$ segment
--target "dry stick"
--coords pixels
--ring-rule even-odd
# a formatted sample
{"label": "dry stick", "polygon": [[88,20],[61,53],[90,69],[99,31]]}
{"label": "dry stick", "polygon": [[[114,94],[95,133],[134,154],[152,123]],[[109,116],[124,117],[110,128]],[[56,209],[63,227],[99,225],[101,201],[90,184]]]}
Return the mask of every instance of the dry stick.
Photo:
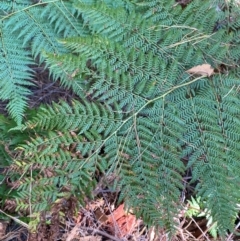
{"label": "dry stick", "polygon": [[[110,212],[111,217],[113,221],[115,233],[116,232],[119,234],[121,234],[121,231],[118,224],[117,223],[115,218],[113,218],[113,213],[110,206],[108,201],[107,200],[105,195],[103,195],[103,197],[107,205]],[[114,201],[114,203],[115,203],[117,196]]]}
{"label": "dry stick", "polygon": [[73,239],[76,234],[78,229],[82,229],[88,231],[93,232],[93,234],[99,234],[105,237],[109,238],[114,241],[122,241],[124,240],[115,237],[107,233],[97,229],[93,228],[82,227],[77,225],[72,229],[72,230],[68,236],[66,240],[67,241],[69,241]]}
{"label": "dry stick", "polygon": [[99,234],[108,238],[109,238],[114,241],[123,241],[123,239],[120,239],[109,234],[103,231],[92,228],[85,227],[81,227],[81,229],[85,229],[85,230],[93,232],[93,234]]}
{"label": "dry stick", "polygon": [[208,231],[213,227],[215,223],[214,223],[209,227],[198,237],[199,239],[207,234]]}
{"label": "dry stick", "polygon": [[80,227],[79,226],[81,225],[78,224],[76,225],[75,226],[72,230],[71,230],[66,239],[66,241],[72,241],[70,240],[74,239],[75,235],[77,235],[78,231],[78,230]]}
{"label": "dry stick", "polygon": [[[189,231],[185,230],[185,233],[188,235],[187,238],[191,237],[191,240],[198,240],[200,239],[196,239],[193,235],[193,233],[192,235]],[[185,237],[184,240],[187,240]]]}
{"label": "dry stick", "polygon": [[[226,241],[231,241],[234,234],[233,235],[233,231],[228,237]],[[240,223],[239,221],[235,228],[236,231],[240,226]]]}
{"label": "dry stick", "polygon": [[108,238],[114,241],[122,241],[124,240],[115,237],[107,233],[94,228],[82,227],[81,228],[80,224],[77,224],[71,231],[66,239],[66,241],[71,241],[77,234],[80,229],[88,231],[93,232],[93,234],[99,234]]}
{"label": "dry stick", "polygon": [[202,233],[199,238],[198,236],[197,239],[198,239],[203,236],[205,237],[207,241],[211,241],[210,240],[207,236],[205,232],[204,232],[193,218],[191,218],[194,223],[195,223],[198,228]]}
{"label": "dry stick", "polygon": [[25,223],[17,218],[6,213],[2,210],[0,208],[0,213],[1,213],[12,219],[14,221],[20,225],[28,229],[29,229],[29,225]]}
{"label": "dry stick", "polygon": [[0,236],[0,241],[10,241],[16,238],[19,238],[19,233],[13,232],[11,232],[7,234],[1,237]]}

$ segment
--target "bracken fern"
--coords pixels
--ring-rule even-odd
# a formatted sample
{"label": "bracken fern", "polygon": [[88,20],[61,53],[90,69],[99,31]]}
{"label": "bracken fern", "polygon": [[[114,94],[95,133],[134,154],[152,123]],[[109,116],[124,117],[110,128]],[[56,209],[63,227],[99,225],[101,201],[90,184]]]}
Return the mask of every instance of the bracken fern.
{"label": "bracken fern", "polygon": [[[51,203],[67,193],[92,195],[96,183],[95,176],[96,171],[100,171],[105,175],[113,175],[117,176],[115,185],[121,190],[120,198],[149,224],[164,226],[170,230],[174,230],[175,220],[181,209],[180,195],[183,188],[183,174],[189,167],[192,171],[192,181],[197,183],[196,192],[205,202],[218,226],[221,235],[225,234],[226,230],[233,230],[240,193],[238,186],[240,180],[239,169],[240,147],[239,110],[239,61],[240,57],[239,34],[239,8],[232,3],[228,5],[219,1],[203,1],[195,0],[183,8],[174,1],[160,0],[146,1],[119,1],[117,5],[109,1],[74,1],[44,1],[32,6],[30,2],[12,7],[7,2],[1,6],[3,11],[9,14],[3,17],[3,28],[12,29],[5,34],[10,40],[13,36],[23,44],[12,42],[22,47],[23,54],[20,58],[20,52],[16,52],[16,60],[21,58],[21,69],[13,68],[12,73],[22,71],[19,76],[11,81],[0,78],[10,90],[1,89],[1,98],[9,100],[9,111],[19,125],[14,131],[20,130],[31,135],[26,143],[18,146],[20,153],[15,163],[18,167],[19,172],[24,173],[19,191],[19,206],[26,207],[30,204],[23,201],[28,200],[35,211],[42,211]],[[59,80],[65,88],[71,89],[80,98],[70,103],[62,102],[41,108],[28,121],[20,123],[27,97],[30,72],[28,65],[38,55],[46,64],[54,80]],[[199,76],[191,75],[186,71],[192,67],[206,63],[210,64],[215,70],[212,76],[203,75]],[[20,86],[25,96],[20,97],[17,91]],[[188,157],[187,166],[181,159]],[[10,87],[9,83],[15,84],[18,88]],[[17,98],[22,101],[15,105]]]}

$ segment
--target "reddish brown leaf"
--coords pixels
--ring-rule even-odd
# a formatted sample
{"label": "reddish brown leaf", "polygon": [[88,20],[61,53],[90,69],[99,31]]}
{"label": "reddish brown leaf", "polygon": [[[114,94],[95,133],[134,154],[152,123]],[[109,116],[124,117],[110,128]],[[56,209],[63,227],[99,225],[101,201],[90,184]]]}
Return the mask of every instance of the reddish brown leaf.
{"label": "reddish brown leaf", "polygon": [[108,223],[113,227],[115,227],[115,225],[119,225],[118,226],[119,233],[117,234],[119,238],[121,238],[130,233],[133,229],[136,224],[137,219],[136,219],[135,215],[130,214],[126,212],[125,213],[124,206],[122,203],[111,215],[108,216]]}

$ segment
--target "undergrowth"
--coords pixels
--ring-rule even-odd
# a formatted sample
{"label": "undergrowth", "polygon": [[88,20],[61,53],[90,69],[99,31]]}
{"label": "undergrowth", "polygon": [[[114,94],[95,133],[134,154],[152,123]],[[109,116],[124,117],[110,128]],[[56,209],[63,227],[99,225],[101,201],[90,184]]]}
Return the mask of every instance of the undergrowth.
{"label": "undergrowth", "polygon": [[[0,99],[7,102],[8,117],[1,116],[1,149],[2,167],[10,173],[11,179],[18,191],[16,197],[18,209],[33,213],[39,213],[49,209],[53,203],[60,198],[76,197],[83,204],[87,197],[93,197],[99,177],[105,176],[107,187],[113,190],[120,190],[119,202],[124,201],[127,208],[132,210],[148,224],[164,227],[171,232],[175,230],[176,218],[183,207],[184,176],[186,172],[191,173],[190,185],[194,184],[193,195],[201,197],[213,221],[217,223],[218,233],[223,236],[234,229],[234,223],[237,216],[240,193],[238,185],[240,180],[239,169],[240,146],[239,111],[240,98],[239,94],[240,60],[239,30],[240,22],[238,5],[233,1],[203,1],[195,0],[185,6],[167,0],[159,1],[123,0],[116,3],[109,1],[47,0],[34,3],[30,0],[4,1],[0,2],[1,32],[1,48]],[[61,101],[39,107],[30,111],[27,107],[31,92],[33,71],[29,66],[43,63],[49,71],[53,80],[61,83],[62,87],[73,92],[77,98],[68,101]],[[209,74],[200,69],[203,64],[210,66],[213,71]],[[192,67],[197,67],[198,71],[188,72]]]}

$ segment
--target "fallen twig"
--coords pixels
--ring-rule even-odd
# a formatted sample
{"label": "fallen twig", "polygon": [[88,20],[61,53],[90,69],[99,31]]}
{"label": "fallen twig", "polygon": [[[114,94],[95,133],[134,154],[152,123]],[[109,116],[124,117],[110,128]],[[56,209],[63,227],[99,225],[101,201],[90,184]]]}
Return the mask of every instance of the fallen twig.
{"label": "fallen twig", "polygon": [[66,239],[66,241],[70,241],[77,235],[78,231],[78,230],[82,229],[83,230],[92,232],[94,234],[98,234],[106,237],[114,241],[123,241],[123,239],[120,239],[109,234],[105,232],[94,228],[84,227],[80,226],[80,224],[76,224],[74,228],[71,231]]}

